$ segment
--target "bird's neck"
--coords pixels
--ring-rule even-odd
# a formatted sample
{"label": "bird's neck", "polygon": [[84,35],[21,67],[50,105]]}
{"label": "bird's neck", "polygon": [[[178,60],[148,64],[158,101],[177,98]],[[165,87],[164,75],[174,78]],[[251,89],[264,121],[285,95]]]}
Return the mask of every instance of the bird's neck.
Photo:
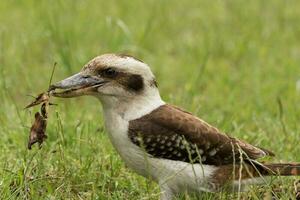
{"label": "bird's neck", "polygon": [[103,106],[104,115],[117,115],[127,121],[133,120],[141,117],[149,113],[162,105],[166,104],[165,103],[161,98],[158,90],[154,90],[149,91],[146,93],[134,96],[130,98],[109,96],[105,96],[99,97],[100,100]]}
{"label": "bird's neck", "polygon": [[131,120],[137,119],[147,114],[156,109],[165,103],[161,98],[158,91],[152,91],[152,93],[137,95],[131,98],[123,98],[110,96],[106,96],[99,97],[102,104],[105,122],[105,127],[111,142],[124,161],[126,162],[126,165],[133,169],[140,174],[143,175],[147,174],[146,167],[143,166],[145,162],[144,159],[144,153],[135,145],[131,142],[128,136],[128,132],[129,124]]}

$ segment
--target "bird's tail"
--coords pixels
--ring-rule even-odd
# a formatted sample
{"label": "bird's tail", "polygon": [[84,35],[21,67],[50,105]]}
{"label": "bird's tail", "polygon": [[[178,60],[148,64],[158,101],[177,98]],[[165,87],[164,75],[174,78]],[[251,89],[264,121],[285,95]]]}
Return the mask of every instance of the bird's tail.
{"label": "bird's tail", "polygon": [[244,180],[262,177],[269,176],[300,176],[300,163],[262,163],[255,161],[248,161],[247,163],[232,165],[224,165],[222,166],[215,172],[215,176],[218,180],[222,180],[222,182],[226,182],[230,180]]}
{"label": "bird's tail", "polygon": [[[278,176],[300,176],[300,163],[264,163],[252,162],[250,163],[245,164],[242,166],[235,166],[235,169],[231,172],[234,172],[233,183],[233,189],[239,191],[245,191],[248,189],[248,185],[254,185],[252,184],[258,185],[266,183],[266,179],[263,177]],[[228,175],[227,180],[230,180]]]}
{"label": "bird's tail", "polygon": [[[239,188],[240,192],[240,185],[248,185],[257,184],[261,184],[265,183],[264,177],[277,176],[300,176],[300,163],[261,163],[254,160],[243,163],[244,164],[226,165],[220,166],[215,172],[213,176],[216,183],[216,188],[222,188],[228,184],[231,186],[232,180],[234,184],[234,188]],[[247,187],[243,187],[245,188],[241,190],[246,190]]]}
{"label": "bird's tail", "polygon": [[300,163],[261,163],[256,161],[252,161],[248,163],[243,165],[241,170],[240,166],[235,170],[235,174],[236,174],[235,178],[238,179],[248,179],[261,177],[268,176],[300,176]]}
{"label": "bird's tail", "polygon": [[264,169],[264,170],[261,171],[262,175],[270,175],[287,176],[300,176],[300,163],[267,163],[262,165]]}

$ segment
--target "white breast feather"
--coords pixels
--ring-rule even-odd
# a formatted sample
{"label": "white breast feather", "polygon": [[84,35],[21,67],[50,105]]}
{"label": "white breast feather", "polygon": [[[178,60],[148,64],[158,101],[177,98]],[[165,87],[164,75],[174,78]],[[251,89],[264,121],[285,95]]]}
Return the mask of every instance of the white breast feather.
{"label": "white breast feather", "polygon": [[139,174],[146,177],[150,177],[161,185],[164,185],[173,191],[179,192],[183,190],[202,191],[209,191],[212,189],[208,181],[215,169],[215,167],[206,165],[195,164],[193,165],[185,162],[154,158],[150,156],[138,146],[132,143],[128,137],[128,129],[129,121],[140,117],[151,112],[151,111],[164,104],[164,101],[153,101],[146,106],[139,106],[137,104],[145,101],[140,102],[136,102],[136,109],[131,109],[129,112],[122,115],[113,109],[104,109],[105,121],[106,128],[109,134],[110,139],[113,145],[127,165],[129,167]]}

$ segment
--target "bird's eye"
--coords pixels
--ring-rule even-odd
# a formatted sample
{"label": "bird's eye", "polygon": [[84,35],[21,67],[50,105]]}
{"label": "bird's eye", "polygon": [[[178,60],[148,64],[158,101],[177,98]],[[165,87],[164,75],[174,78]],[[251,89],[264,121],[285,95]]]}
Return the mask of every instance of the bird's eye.
{"label": "bird's eye", "polygon": [[109,68],[105,69],[102,73],[102,75],[109,78],[113,78],[114,77],[118,74],[117,71],[111,68]]}

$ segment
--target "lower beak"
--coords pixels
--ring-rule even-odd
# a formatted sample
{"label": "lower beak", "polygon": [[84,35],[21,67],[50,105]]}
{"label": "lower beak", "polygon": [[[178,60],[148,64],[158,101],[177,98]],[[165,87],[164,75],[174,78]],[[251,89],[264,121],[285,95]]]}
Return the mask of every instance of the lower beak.
{"label": "lower beak", "polygon": [[[83,73],[79,73],[72,76],[54,84],[49,87],[49,90],[50,94],[56,97],[68,98],[85,95],[90,95],[96,92],[97,88],[102,86],[106,81],[102,78],[85,75],[81,74]],[[57,92],[56,89],[61,89]]]}

